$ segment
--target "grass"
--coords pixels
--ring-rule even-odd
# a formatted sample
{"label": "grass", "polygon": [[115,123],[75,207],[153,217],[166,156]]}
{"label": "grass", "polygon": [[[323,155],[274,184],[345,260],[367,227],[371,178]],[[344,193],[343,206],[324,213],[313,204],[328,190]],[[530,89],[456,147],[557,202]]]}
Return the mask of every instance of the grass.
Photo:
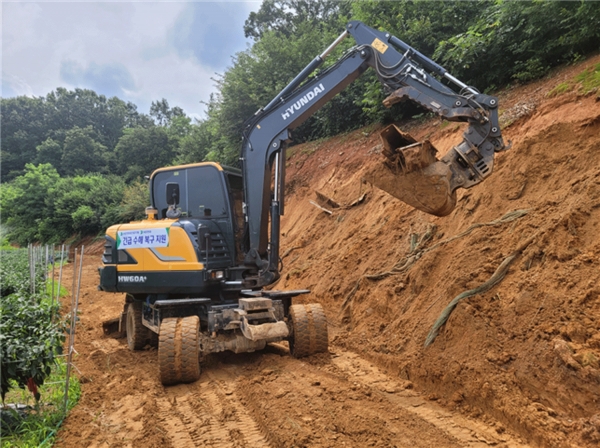
{"label": "grass", "polygon": [[[17,447],[21,448],[48,447],[52,446],[55,439],[56,433],[64,418],[64,394],[66,375],[66,362],[60,357],[51,374],[47,379],[44,385],[38,388],[41,395],[40,403],[36,403],[32,395],[29,391],[15,387],[8,393],[4,402],[28,405],[31,409],[12,431],[5,433],[6,429],[3,424],[1,439],[1,448]],[[80,384],[76,376],[72,374],[69,386],[69,398],[66,410],[72,409],[79,399],[81,392]]]}
{"label": "grass", "polygon": [[569,91],[573,89],[573,85],[568,82],[564,82],[559,84],[555,87],[549,92],[548,92],[547,96],[552,97],[560,95]]}
{"label": "grass", "polygon": [[600,92],[600,62],[592,67],[584,69],[583,71],[567,81],[559,84],[548,92],[547,96],[552,97],[560,95],[570,91],[576,89],[579,94],[586,95],[596,92]]}
{"label": "grass", "polygon": [[[49,297],[52,297],[53,292],[54,293],[54,297],[56,297],[58,285],[58,280],[52,281],[52,279],[48,279],[46,282],[46,292]],[[67,289],[65,287],[63,282],[60,287],[60,292],[59,297],[63,297],[68,295],[69,293]]]}
{"label": "grass", "polygon": [[581,84],[581,93],[585,95],[597,91],[600,87],[600,62],[594,66],[592,70],[585,69],[584,71],[579,74],[575,76],[575,81]]}

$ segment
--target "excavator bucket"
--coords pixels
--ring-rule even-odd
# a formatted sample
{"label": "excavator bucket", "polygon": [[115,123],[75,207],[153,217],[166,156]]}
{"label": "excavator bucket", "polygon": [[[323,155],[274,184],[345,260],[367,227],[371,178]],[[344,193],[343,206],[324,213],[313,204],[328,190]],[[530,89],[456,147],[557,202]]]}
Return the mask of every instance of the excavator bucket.
{"label": "excavator bucket", "polygon": [[445,216],[452,212],[456,204],[456,194],[453,185],[453,173],[448,163],[438,160],[436,156],[437,150],[427,139],[419,143],[410,135],[402,131],[394,125],[389,125],[380,134],[383,147],[382,152],[385,157],[384,162],[369,172],[365,177],[368,182],[417,209],[436,216]]}

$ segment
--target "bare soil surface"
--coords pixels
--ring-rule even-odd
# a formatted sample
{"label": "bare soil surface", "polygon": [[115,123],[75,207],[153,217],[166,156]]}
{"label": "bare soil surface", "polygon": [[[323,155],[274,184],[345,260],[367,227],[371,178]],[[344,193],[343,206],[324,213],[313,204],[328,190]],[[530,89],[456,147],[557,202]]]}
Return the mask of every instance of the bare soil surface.
{"label": "bare soil surface", "polygon": [[[200,381],[164,388],[159,381],[156,348],[131,353],[124,340],[104,336],[101,321],[117,317],[123,308],[124,296],[96,291],[102,242],[91,244],[85,256],[75,363],[82,383],[82,397],[59,431],[57,447],[338,447],[342,446],[419,447],[594,447],[600,445],[600,104],[597,93],[584,97],[571,92],[551,99],[546,95],[553,87],[599,61],[599,57],[562,71],[540,83],[512,89],[500,97],[501,112],[510,125],[504,128],[504,140],[512,140],[512,149],[497,156],[494,175],[473,189],[459,192],[457,208],[447,217],[437,218],[415,210],[365,182],[362,175],[382,160],[377,128],[366,128],[331,140],[296,146],[288,150],[288,185],[282,240],[283,276],[274,289],[312,289],[305,301],[324,305],[330,330],[330,353],[299,360],[291,358],[286,344],[272,344],[261,353],[215,355],[205,359]],[[423,344],[439,314],[454,297],[487,281],[509,255],[516,255],[505,278],[490,290],[461,301],[430,346]],[[433,120],[399,125],[418,139],[429,138],[441,152],[461,141],[462,126]],[[308,201],[331,210],[327,214]],[[72,284],[67,269],[65,285]]]}

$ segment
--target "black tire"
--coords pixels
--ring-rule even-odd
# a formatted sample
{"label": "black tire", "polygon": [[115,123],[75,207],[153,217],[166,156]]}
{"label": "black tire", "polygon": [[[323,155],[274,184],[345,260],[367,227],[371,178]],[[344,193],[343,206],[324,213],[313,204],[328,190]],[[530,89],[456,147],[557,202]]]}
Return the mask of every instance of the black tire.
{"label": "black tire", "polygon": [[162,320],[160,327],[158,353],[160,379],[163,385],[177,384],[179,381],[181,367],[180,358],[178,359],[178,363],[176,366],[175,351],[175,338],[178,318],[166,318]]}
{"label": "black tire", "polygon": [[153,331],[151,330],[149,330],[149,337],[148,344],[152,347],[157,348],[159,344],[159,335]]}
{"label": "black tire", "polygon": [[290,352],[293,357],[300,358],[310,355],[310,335],[308,314],[304,305],[300,304],[290,306],[289,316],[291,323],[291,337],[289,338]]}
{"label": "black tire", "polygon": [[126,327],[127,343],[130,350],[141,350],[146,345],[148,338],[148,329],[142,325],[142,302],[135,301],[128,304],[127,309]]}
{"label": "black tire", "polygon": [[308,312],[310,335],[310,348],[311,354],[327,352],[328,350],[328,330],[326,317],[321,304],[307,304],[306,308]]}
{"label": "black tire", "polygon": [[181,377],[180,382],[187,383],[193,382],[199,379],[201,371],[200,366],[199,343],[199,338],[200,322],[198,316],[190,316],[182,319],[181,326],[181,335],[182,339],[181,350]]}
{"label": "black tire", "polygon": [[183,318],[164,318],[160,327],[158,352],[160,379],[163,385],[171,385],[181,383],[187,383],[195,381],[200,378],[199,334],[200,325],[198,316],[190,316]]}
{"label": "black tire", "polygon": [[313,304],[301,305],[299,304],[290,306],[291,335],[289,339],[290,347],[290,351],[293,357],[300,358],[311,355],[328,351],[328,330],[326,317],[321,304]]}

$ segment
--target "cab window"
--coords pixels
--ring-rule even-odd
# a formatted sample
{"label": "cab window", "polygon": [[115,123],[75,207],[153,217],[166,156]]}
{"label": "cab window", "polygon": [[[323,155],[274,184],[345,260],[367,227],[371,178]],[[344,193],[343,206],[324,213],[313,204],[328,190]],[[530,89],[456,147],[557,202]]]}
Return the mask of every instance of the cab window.
{"label": "cab window", "polygon": [[177,183],[179,187],[179,202],[177,207],[181,210],[181,216],[191,218],[218,217],[227,216],[227,204],[223,182],[224,180],[222,173],[215,166],[200,166],[160,172],[153,177],[153,204],[158,211],[159,219],[165,219],[168,206],[167,201],[167,184]]}

